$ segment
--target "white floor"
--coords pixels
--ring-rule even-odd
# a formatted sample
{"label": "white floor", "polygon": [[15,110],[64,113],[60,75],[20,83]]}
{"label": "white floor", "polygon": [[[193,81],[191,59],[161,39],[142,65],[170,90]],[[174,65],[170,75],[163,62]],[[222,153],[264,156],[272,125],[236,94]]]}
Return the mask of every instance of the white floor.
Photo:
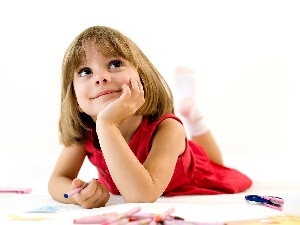
{"label": "white floor", "polygon": [[[123,199],[119,196],[112,196],[106,207],[90,210],[82,209],[80,206],[61,204],[51,199],[47,191],[47,184],[51,171],[59,154],[13,153],[0,153],[0,186],[13,187],[30,187],[34,190],[29,194],[25,195],[15,194],[0,194],[0,224],[17,224],[21,221],[8,217],[8,215],[24,215],[25,210],[26,211],[45,206],[57,206],[67,211],[54,213],[38,214],[46,218],[38,222],[41,224],[73,224],[73,219],[79,217],[89,215],[99,214],[112,211],[123,212],[137,205],[142,206],[143,211],[159,213],[171,207],[175,208],[174,214],[183,217],[187,220],[198,221],[228,221],[244,219],[261,218],[276,215],[284,215],[287,213],[300,214],[300,176],[298,174],[300,170],[299,155],[288,156],[280,155],[229,155],[224,157],[226,165],[237,169],[251,177],[254,183],[252,187],[243,193],[231,195],[197,196],[182,196],[169,198],[161,197],[156,203],[134,204],[124,204]],[[286,200],[291,199],[299,199],[293,206],[290,200],[285,203],[283,212],[279,211],[260,205],[250,204],[246,202],[244,197],[249,194],[266,195],[279,196]],[[97,176],[96,171],[86,160],[79,177],[85,180],[89,180],[93,177]],[[37,217],[37,214],[31,216]],[[26,214],[27,217],[31,215]]]}

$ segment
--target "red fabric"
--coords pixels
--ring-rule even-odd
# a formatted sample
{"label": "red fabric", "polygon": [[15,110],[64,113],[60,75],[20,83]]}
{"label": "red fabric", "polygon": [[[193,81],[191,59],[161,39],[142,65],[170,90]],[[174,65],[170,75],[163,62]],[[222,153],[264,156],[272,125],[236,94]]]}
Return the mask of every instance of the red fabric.
{"label": "red fabric", "polygon": [[[252,181],[248,177],[237,170],[219,165],[210,160],[202,147],[194,142],[187,140],[187,146],[183,154],[179,156],[172,179],[163,194],[163,195],[168,196],[187,195],[202,194],[209,195],[214,194],[235,193],[244,191],[252,185]],[[141,163],[145,161],[151,148],[151,142],[156,128],[160,122],[167,118],[173,118],[181,122],[174,114],[166,114],[158,120],[151,122],[145,117],[129,143],[130,147]],[[96,139],[91,138],[84,143],[87,151],[88,157],[92,164],[96,166],[99,176],[99,182],[105,185],[112,194],[120,194],[111,177],[100,148],[95,147],[93,143],[99,139]],[[95,132],[92,136],[96,137]]]}

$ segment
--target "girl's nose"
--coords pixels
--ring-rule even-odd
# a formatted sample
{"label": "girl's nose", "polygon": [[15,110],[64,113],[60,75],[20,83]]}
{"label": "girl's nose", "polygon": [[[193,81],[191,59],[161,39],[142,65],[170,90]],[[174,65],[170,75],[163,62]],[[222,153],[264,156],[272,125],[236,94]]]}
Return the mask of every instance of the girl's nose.
{"label": "girl's nose", "polygon": [[[107,81],[108,80],[104,78],[102,81],[102,83],[106,83]],[[96,81],[96,83],[97,85],[101,83],[99,79]]]}
{"label": "girl's nose", "polygon": [[110,75],[106,72],[101,72],[103,73],[99,73],[94,77],[96,77],[95,80],[95,82],[97,85],[109,82],[111,80]]}

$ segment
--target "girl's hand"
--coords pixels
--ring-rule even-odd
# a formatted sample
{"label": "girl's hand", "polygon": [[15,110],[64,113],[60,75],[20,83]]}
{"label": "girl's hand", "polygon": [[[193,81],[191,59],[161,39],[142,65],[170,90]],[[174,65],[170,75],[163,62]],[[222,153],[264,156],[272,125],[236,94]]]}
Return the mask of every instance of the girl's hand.
{"label": "girl's hand", "polygon": [[107,123],[114,124],[118,125],[125,121],[127,118],[135,114],[136,111],[143,105],[145,101],[144,96],[144,92],[143,87],[140,81],[132,77],[131,77],[129,81],[129,86],[125,84],[122,85],[122,89],[123,93],[120,97],[109,104],[102,110],[98,113],[97,117],[97,121],[104,121]]}
{"label": "girl's hand", "polygon": [[[84,208],[96,208],[104,206],[108,201],[110,196],[108,190],[96,180],[94,178],[88,185],[79,192],[76,194],[72,196],[75,201]],[[77,178],[75,178],[72,182],[72,189],[79,187],[85,183],[81,180]]]}

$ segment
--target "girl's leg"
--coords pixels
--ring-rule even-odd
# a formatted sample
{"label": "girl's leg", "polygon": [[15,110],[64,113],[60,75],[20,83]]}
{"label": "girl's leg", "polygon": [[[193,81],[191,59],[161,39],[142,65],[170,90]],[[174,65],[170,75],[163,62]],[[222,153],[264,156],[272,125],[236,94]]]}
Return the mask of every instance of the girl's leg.
{"label": "girl's leg", "polygon": [[174,78],[174,89],[173,89],[175,101],[175,108],[180,114],[182,116],[189,133],[191,135],[191,139],[203,147],[210,158],[214,162],[223,165],[223,160],[221,155],[220,150],[207,126],[204,121],[203,116],[199,110],[196,103],[195,94],[195,81],[196,81],[194,72],[190,69],[185,67],[177,67],[175,71]]}

